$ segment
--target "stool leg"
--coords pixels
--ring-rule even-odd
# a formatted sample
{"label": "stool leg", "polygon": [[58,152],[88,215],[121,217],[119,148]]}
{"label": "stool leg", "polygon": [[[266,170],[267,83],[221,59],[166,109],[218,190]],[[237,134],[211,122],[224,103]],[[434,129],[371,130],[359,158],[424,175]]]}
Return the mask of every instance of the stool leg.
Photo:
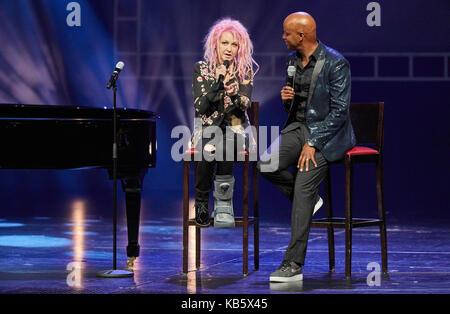
{"label": "stool leg", "polygon": [[245,277],[248,273],[248,181],[249,181],[248,177],[249,173],[248,160],[248,156],[246,156],[246,160],[244,162],[244,173],[243,180],[244,188],[243,211],[243,273]]}
{"label": "stool leg", "polygon": [[[201,250],[201,232],[200,228],[196,226],[195,241],[195,265],[196,269],[200,268]],[[198,162],[194,162],[194,182],[197,182],[197,174]]]}
{"label": "stool leg", "polygon": [[386,227],[385,212],[384,199],[383,176],[383,166],[381,160],[377,162],[376,169],[376,185],[377,191],[378,211],[378,215],[380,220],[382,221],[380,227],[381,250],[382,264],[382,272],[386,275],[388,266],[387,255],[387,244]]}
{"label": "stool leg", "polygon": [[196,226],[196,269],[200,268],[201,248],[201,232],[200,228]]}
{"label": "stool leg", "polygon": [[254,226],[254,264],[255,270],[259,270],[259,205],[258,200],[259,202],[258,195],[258,174],[256,166],[256,162],[253,162],[253,166],[252,170],[253,180],[252,184],[253,192],[253,204]]}
{"label": "stool leg", "polygon": [[188,199],[189,191],[189,162],[185,161],[183,163],[183,273],[188,273],[188,241],[189,227],[188,223],[189,217],[189,197]]}
{"label": "stool leg", "polygon": [[[329,220],[333,219],[332,204],[331,187],[331,183],[330,168],[328,168],[327,173],[325,177],[324,184],[324,192],[326,211],[326,215]],[[334,273],[335,269],[335,254],[334,233],[334,229],[332,224],[327,225],[328,239],[329,261],[329,271]]]}
{"label": "stool leg", "polygon": [[345,233],[345,274],[348,280],[351,276],[351,270],[352,248],[352,205],[353,171],[353,166],[349,157],[347,157],[345,161],[346,173],[346,194]]}

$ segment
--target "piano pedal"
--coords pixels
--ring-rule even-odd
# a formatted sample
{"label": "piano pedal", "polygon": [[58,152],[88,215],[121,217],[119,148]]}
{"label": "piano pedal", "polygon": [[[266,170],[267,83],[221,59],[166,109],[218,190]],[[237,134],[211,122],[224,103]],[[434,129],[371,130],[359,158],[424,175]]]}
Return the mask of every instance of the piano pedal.
{"label": "piano pedal", "polygon": [[134,263],[136,259],[136,257],[130,257],[128,261],[126,262],[127,268],[128,270],[133,271]]}

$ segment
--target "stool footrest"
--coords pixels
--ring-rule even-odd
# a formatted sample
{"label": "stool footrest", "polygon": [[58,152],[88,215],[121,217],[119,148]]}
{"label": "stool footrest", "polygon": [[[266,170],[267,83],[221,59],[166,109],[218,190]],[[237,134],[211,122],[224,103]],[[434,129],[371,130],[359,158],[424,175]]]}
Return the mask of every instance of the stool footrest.
{"label": "stool footrest", "polygon": [[[314,219],[313,218],[311,227],[328,227],[330,226],[338,228],[345,228],[346,222],[346,218],[335,217],[333,218]],[[351,227],[354,228],[360,227],[379,226],[383,224],[383,220],[377,219],[352,218],[351,221]]]}
{"label": "stool footrest", "polygon": [[[242,217],[235,217],[235,226],[240,227],[242,227],[244,224],[244,218]],[[248,217],[248,225],[255,225],[258,220],[258,218],[252,217]],[[195,219],[189,219],[188,221],[188,225],[191,226],[197,226],[196,223]],[[204,227],[212,227],[214,224],[214,220],[215,219],[211,218],[210,223],[206,226]]]}

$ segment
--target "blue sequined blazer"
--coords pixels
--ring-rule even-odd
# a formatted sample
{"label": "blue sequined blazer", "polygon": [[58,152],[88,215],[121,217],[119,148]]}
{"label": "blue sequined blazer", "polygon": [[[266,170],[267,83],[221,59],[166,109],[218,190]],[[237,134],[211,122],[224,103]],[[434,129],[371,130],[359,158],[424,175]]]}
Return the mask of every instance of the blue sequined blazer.
{"label": "blue sequined blazer", "polygon": [[[314,68],[308,98],[306,110],[306,124],[310,134],[308,141],[321,152],[328,161],[335,161],[343,158],[348,150],[354,147],[356,142],[350,118],[349,110],[351,91],[351,79],[349,62],[338,52],[331,48],[326,46],[319,41],[320,49],[319,56]],[[282,133],[289,130],[289,125],[295,118],[296,109],[295,106],[288,107],[289,102],[285,102],[285,108],[289,115],[284,127]],[[287,65],[295,57],[295,51],[288,59]]]}

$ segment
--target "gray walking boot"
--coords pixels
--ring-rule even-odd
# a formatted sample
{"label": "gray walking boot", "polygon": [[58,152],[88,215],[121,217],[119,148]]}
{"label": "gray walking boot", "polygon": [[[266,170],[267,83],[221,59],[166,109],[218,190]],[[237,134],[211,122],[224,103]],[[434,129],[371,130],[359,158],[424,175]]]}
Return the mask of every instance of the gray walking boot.
{"label": "gray walking boot", "polygon": [[235,181],[233,175],[216,175],[214,183],[214,187],[215,189],[213,194],[215,198],[213,215],[214,219],[214,227],[219,228],[231,228],[235,227],[235,224],[233,208],[233,197],[234,183]]}

